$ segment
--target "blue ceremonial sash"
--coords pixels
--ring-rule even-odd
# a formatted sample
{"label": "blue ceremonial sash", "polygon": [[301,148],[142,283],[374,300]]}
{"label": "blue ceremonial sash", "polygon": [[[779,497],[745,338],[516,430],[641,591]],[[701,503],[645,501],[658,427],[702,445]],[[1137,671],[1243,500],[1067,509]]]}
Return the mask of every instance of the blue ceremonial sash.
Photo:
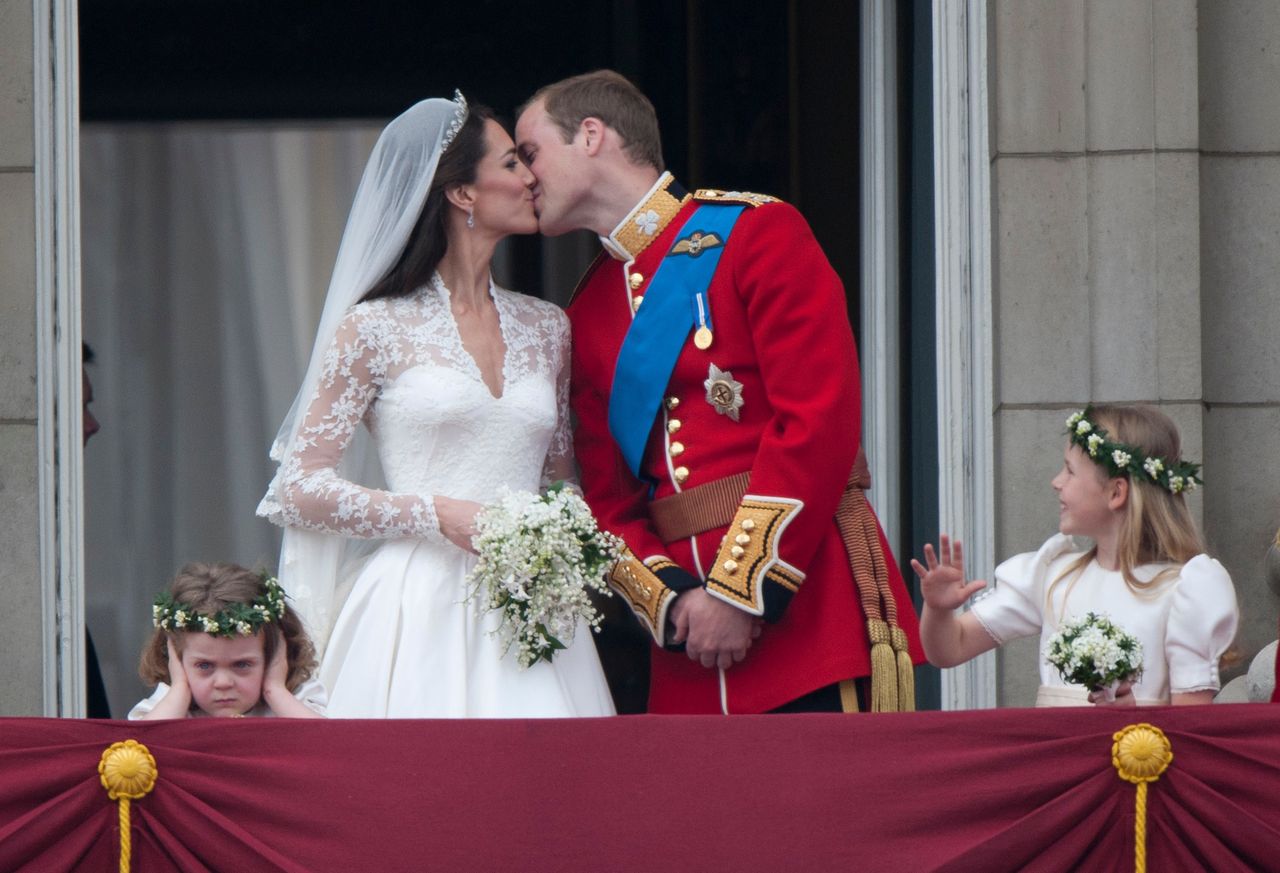
{"label": "blue ceremonial sash", "polygon": [[[732,229],[745,207],[740,205],[704,204],[694,211],[678,231],[673,249],[663,258],[644,295],[644,299],[624,339],[618,355],[609,400],[609,428],[633,474],[639,478],[642,459],[652,426],[675,363],[701,311],[709,328],[711,315],[706,293]],[[704,239],[715,233],[720,244],[676,252],[679,243],[700,230]]]}

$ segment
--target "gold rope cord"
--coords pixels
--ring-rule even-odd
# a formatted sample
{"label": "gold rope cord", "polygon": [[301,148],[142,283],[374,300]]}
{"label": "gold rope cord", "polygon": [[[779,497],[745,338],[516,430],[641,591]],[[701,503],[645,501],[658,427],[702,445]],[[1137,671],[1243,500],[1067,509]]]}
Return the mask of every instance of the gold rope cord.
{"label": "gold rope cord", "polygon": [[145,746],[131,739],[113,744],[103,752],[98,765],[100,780],[110,800],[118,801],[118,812],[120,835],[120,873],[129,873],[131,862],[130,800],[140,799],[152,790],[158,775],[155,760]]}
{"label": "gold rope cord", "polygon": [[897,606],[890,588],[887,564],[879,542],[878,529],[862,488],[851,481],[841,500],[835,518],[849,555],[850,566],[867,621],[871,663],[871,711],[913,711],[915,707],[914,669],[911,662],[907,637],[897,622]]}
{"label": "gold rope cord", "polygon": [[1126,727],[1113,735],[1112,763],[1121,779],[1136,785],[1135,810],[1135,873],[1146,873],[1146,821],[1148,784],[1157,780],[1167,770],[1173,758],[1170,742],[1160,729],[1148,723],[1138,723]]}

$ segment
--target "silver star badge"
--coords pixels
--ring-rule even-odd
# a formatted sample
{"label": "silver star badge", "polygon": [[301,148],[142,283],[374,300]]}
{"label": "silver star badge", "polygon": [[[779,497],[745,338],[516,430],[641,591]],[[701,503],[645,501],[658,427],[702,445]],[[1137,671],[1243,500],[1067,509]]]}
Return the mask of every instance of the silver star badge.
{"label": "silver star badge", "polygon": [[739,411],[744,403],[742,394],[743,384],[735,380],[731,372],[720,370],[716,365],[710,364],[708,379],[704,382],[707,402],[713,406],[718,414],[725,415],[738,422],[740,415]]}

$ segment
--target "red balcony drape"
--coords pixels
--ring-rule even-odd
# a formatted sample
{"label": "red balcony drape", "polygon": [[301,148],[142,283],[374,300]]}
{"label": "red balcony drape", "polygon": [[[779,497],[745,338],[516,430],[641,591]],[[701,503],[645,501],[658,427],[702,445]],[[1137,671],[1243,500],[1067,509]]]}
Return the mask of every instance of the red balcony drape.
{"label": "red balcony drape", "polygon": [[1280,871],[1280,709],[1268,703],[1132,710],[1058,709],[841,716],[639,717],[568,721],[326,721],[247,720],[140,723],[0,718],[0,871],[115,870],[119,843],[116,809],[99,782],[97,761],[110,744],[132,738],[148,746],[160,773],[153,792],[132,804],[132,850],[134,870],[709,871],[860,869],[882,871],[1133,870],[1134,786],[1119,779],[1110,761],[1112,733],[1139,720],[1156,725],[1169,737],[1174,755],[1171,767],[1150,789],[1147,822],[1148,870]]}

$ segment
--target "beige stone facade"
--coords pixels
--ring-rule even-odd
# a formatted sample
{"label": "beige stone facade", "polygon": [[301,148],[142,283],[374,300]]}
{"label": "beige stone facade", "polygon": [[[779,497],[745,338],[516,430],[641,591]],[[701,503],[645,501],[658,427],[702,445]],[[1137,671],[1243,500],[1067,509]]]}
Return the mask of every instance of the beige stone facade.
{"label": "beige stone facade", "polygon": [[[990,159],[991,381],[994,445],[994,554],[1001,557],[1036,548],[1056,526],[1056,505],[1048,484],[1060,462],[1062,420],[1088,400],[1160,403],[1182,427],[1188,456],[1203,459],[1208,488],[1193,500],[1212,547],[1236,580],[1243,614],[1240,648],[1245,660],[1276,636],[1276,606],[1263,580],[1262,559],[1280,521],[1280,341],[1280,99],[1280,4],[1266,0],[988,0],[970,0],[985,17]],[[50,662],[48,582],[39,544],[59,516],[41,505],[37,237],[36,35],[48,33],[47,2],[0,0],[0,300],[0,579],[1,715],[45,713],[59,667]],[[1035,693],[1035,643],[1027,642],[999,653],[999,703],[1027,706]]]}
{"label": "beige stone facade", "polygon": [[[995,429],[997,438],[996,553],[1003,556],[1035,548],[1056,525],[1056,506],[1047,483],[1058,467],[1063,414],[1087,401],[1156,402],[1180,424],[1188,456],[1203,459],[1207,488],[1192,501],[1211,545],[1236,581],[1242,612],[1240,648],[1246,660],[1276,635],[1276,607],[1262,577],[1261,562],[1280,521],[1280,392],[1276,391],[1280,346],[1274,338],[1280,307],[1280,108],[1273,91],[1280,68],[1280,7],[1268,2],[1167,0],[1011,1],[989,3],[991,115]],[[1000,702],[1027,706],[1035,695],[1035,642],[1027,641],[1000,654]]]}
{"label": "beige stone facade", "polygon": [[0,715],[39,715],[44,709],[43,614],[40,575],[40,504],[38,488],[35,207],[33,83],[33,4],[28,0],[0,0],[0,266],[0,412],[0,579],[4,605],[0,612]]}

